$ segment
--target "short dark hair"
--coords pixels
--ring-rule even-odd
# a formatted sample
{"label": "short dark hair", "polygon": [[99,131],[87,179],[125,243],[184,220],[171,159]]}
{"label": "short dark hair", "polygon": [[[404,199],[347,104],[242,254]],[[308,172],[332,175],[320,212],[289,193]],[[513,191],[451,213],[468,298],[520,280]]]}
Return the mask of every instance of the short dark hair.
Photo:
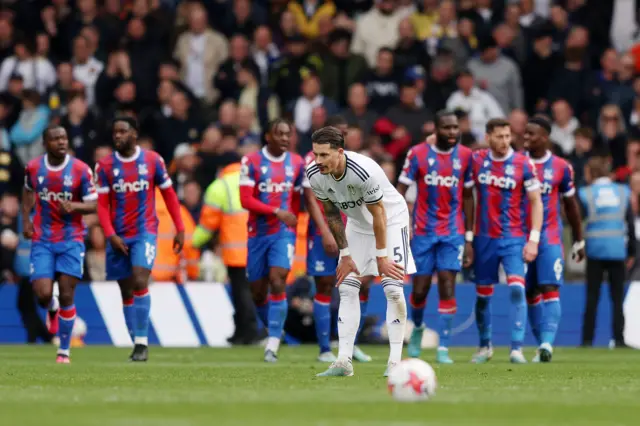
{"label": "short dark hair", "polygon": [[456,113],[456,112],[449,110],[441,110],[436,113],[435,120],[436,127],[439,126],[441,119],[451,116],[458,117]]}
{"label": "short dark hair", "polygon": [[136,131],[137,133],[138,129],[138,124],[136,119],[130,116],[126,115],[121,115],[116,117],[115,117],[112,123],[112,125],[114,125],[118,122],[123,122],[127,123],[130,127],[132,129]]}
{"label": "short dark hair", "polygon": [[579,127],[581,128],[577,128],[574,132],[574,137],[582,137],[591,140],[595,139],[594,138],[594,134],[593,130],[587,127]]}
{"label": "short dark hair", "polygon": [[497,128],[507,127],[511,125],[510,124],[506,119],[502,118],[495,118],[491,119],[486,123],[485,130],[487,134],[491,134]]}
{"label": "short dark hair", "polygon": [[312,143],[321,144],[329,144],[332,149],[344,148],[344,137],[342,133],[338,128],[331,126],[327,126],[315,131],[312,135]]}
{"label": "short dark hair", "polygon": [[277,118],[269,122],[267,131],[268,133],[272,133],[275,129],[275,128],[281,124],[285,124],[289,126],[291,126],[290,122],[284,118]]}
{"label": "short dark hair", "polygon": [[337,114],[331,116],[327,119],[326,124],[327,126],[338,127],[336,126],[348,125],[348,123],[346,119],[342,116]]}
{"label": "short dark hair", "polygon": [[65,131],[64,127],[58,124],[49,124],[45,129],[42,134],[42,138],[44,142],[47,142],[49,136],[49,132],[55,129],[57,129],[61,128]]}
{"label": "short dark hair", "polygon": [[528,121],[530,122],[528,123],[537,125],[544,129],[548,136],[551,132],[551,128],[552,126],[550,120],[545,116],[541,114],[537,114]]}

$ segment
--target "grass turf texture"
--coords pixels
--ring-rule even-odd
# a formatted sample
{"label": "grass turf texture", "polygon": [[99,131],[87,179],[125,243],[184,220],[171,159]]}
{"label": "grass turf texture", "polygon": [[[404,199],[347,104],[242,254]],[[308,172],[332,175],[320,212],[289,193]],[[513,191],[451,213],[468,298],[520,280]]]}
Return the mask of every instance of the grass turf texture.
{"label": "grass turf texture", "polygon": [[[551,364],[510,365],[507,349],[497,349],[493,360],[484,365],[469,365],[472,349],[452,349],[452,356],[456,364],[448,366],[433,365],[440,381],[436,398],[428,403],[404,404],[394,402],[388,394],[383,374],[388,350],[385,346],[367,347],[366,351],[374,357],[374,363],[354,365],[356,376],[349,378],[315,378],[327,366],[315,361],[316,346],[282,348],[278,364],[268,365],[261,361],[261,348],[205,349],[173,349],[151,348],[149,364],[133,364],[126,362],[130,350],[107,347],[92,347],[73,350],[72,365],[55,365],[53,347],[0,346],[0,424],[4,426],[77,426],[306,425],[390,426],[439,425],[640,425],[640,352],[631,350],[579,349],[558,349]],[[432,360],[434,351],[425,351],[422,359]]]}

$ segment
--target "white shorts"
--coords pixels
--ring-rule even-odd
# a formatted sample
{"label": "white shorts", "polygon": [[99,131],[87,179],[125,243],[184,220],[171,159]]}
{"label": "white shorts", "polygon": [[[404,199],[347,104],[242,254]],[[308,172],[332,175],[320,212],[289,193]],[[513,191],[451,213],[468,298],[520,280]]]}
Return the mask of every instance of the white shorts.
{"label": "white shorts", "polygon": [[[360,273],[360,277],[379,275],[377,267],[376,254],[376,243],[374,235],[365,234],[355,231],[347,224],[345,232],[350,253]],[[416,268],[410,247],[409,230],[409,218],[407,213],[406,221],[401,221],[403,223],[387,226],[387,240],[386,244],[388,257],[396,263],[402,265],[405,270],[405,275],[416,274]]]}

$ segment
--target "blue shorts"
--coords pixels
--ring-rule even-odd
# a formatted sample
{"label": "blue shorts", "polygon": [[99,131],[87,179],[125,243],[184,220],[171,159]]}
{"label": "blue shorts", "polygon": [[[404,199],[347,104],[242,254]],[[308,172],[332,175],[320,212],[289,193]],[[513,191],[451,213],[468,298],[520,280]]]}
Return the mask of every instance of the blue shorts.
{"label": "blue shorts", "polygon": [[411,249],[416,265],[417,270],[416,275],[431,275],[437,271],[452,271],[457,272],[462,269],[462,265],[464,250],[464,236],[460,235],[446,236],[427,236],[419,235],[412,238],[411,243]]}
{"label": "blue shorts", "polygon": [[563,245],[540,245],[537,258],[529,264],[526,276],[526,288],[531,289],[541,285],[553,285],[560,286],[563,284],[564,268],[564,256]]}
{"label": "blue shorts", "polygon": [[295,234],[291,232],[282,233],[257,237],[249,237],[247,245],[248,249],[247,268],[247,278],[249,282],[257,281],[268,276],[270,268],[277,267],[289,270],[291,266],[295,252]]}
{"label": "blue shorts", "polygon": [[504,238],[500,239],[494,238],[476,236],[474,240],[474,253],[475,257],[474,264],[475,283],[481,285],[497,284],[499,281],[499,266],[501,263],[507,276],[516,276],[524,278],[526,269],[525,262],[523,258],[523,250],[526,242],[524,238]]}
{"label": "blue shorts", "polygon": [[30,255],[30,269],[32,281],[43,278],[55,279],[57,274],[62,274],[82,279],[84,272],[85,243],[72,241],[70,242],[50,243],[46,242],[33,242]]}
{"label": "blue shorts", "polygon": [[308,240],[307,263],[307,272],[309,276],[317,277],[322,276],[335,276],[338,262],[338,257],[333,257],[327,254],[324,249],[322,243],[322,237],[317,235]]}
{"label": "blue shorts", "polygon": [[107,244],[106,251],[106,276],[107,280],[120,280],[132,276],[132,267],[140,267],[145,269],[152,270],[156,255],[156,248],[157,236],[152,234],[144,234],[133,238],[125,239],[124,240],[128,247],[129,252],[128,256],[112,248],[110,243]]}

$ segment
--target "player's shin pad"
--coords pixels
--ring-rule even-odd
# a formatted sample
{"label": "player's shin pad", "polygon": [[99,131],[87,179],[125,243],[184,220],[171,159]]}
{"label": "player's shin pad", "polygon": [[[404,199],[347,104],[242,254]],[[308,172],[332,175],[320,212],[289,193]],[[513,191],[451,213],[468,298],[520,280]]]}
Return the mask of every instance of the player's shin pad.
{"label": "player's shin pad", "polygon": [[339,287],[340,301],[338,316],[339,354],[337,359],[351,359],[356,336],[359,327],[360,317],[360,302],[359,298],[360,286],[360,281],[353,277],[347,277]]}
{"label": "player's shin pad", "polygon": [[386,318],[388,335],[390,346],[390,353],[389,362],[400,362],[402,355],[402,348],[404,340],[404,335],[407,316],[407,309],[403,289],[403,283],[398,281],[387,278],[383,278],[382,284],[387,300],[387,305]]}

